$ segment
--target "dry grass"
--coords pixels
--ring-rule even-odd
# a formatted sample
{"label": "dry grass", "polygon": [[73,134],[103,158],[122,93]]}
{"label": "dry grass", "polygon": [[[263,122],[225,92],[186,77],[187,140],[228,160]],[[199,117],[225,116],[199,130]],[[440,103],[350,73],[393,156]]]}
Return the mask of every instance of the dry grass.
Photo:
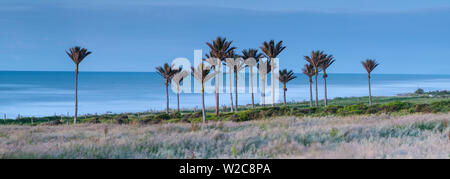
{"label": "dry grass", "polygon": [[129,125],[88,124],[55,126],[0,126],[0,158],[450,158],[450,130],[447,126],[447,122],[450,118],[450,114],[415,114],[404,116],[374,115],[368,116],[305,118],[288,117],[239,123],[229,122],[212,122],[206,125],[196,124],[167,124],[143,126]]}

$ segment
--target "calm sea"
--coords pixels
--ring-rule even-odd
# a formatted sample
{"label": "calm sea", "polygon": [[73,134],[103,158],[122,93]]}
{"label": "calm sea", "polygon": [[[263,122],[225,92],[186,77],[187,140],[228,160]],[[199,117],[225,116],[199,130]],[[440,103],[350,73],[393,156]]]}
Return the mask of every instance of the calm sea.
{"label": "calm sea", "polygon": [[[161,110],[165,108],[165,91],[162,79],[158,74],[151,72],[81,72],[79,78],[79,110],[81,114],[133,112],[140,112],[150,110]],[[19,114],[25,116],[44,116],[58,114],[73,115],[74,87],[74,72],[18,72],[0,71],[0,115],[6,114],[10,118],[14,118]],[[372,94],[376,96],[390,96],[402,93],[411,92],[420,87],[426,90],[450,90],[450,75],[409,75],[372,74]],[[367,74],[330,74],[328,78],[328,98],[358,96],[367,96]],[[309,89],[307,77],[301,74],[295,74],[300,77],[288,83],[287,101],[301,101],[309,99]],[[201,94],[193,94],[181,94],[181,108],[201,108]],[[239,104],[246,104],[250,102],[250,94],[239,94]],[[206,106],[215,106],[214,94],[206,94]],[[220,94],[220,105],[229,105],[229,94]],[[170,91],[170,108],[176,108],[176,95]],[[319,77],[319,98],[323,97],[322,79]],[[255,94],[256,103],[260,101],[259,94]],[[282,93],[280,89],[280,101]]]}

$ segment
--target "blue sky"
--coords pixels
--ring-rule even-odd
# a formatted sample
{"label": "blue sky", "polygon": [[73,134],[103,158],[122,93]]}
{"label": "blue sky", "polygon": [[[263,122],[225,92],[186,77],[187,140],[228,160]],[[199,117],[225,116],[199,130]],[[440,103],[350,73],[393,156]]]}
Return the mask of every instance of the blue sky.
{"label": "blue sky", "polygon": [[73,70],[74,66],[63,50],[78,44],[94,52],[81,65],[81,71],[154,71],[154,67],[177,57],[193,58],[193,49],[209,50],[204,42],[213,40],[218,36],[224,36],[234,41],[234,45],[240,50],[244,48],[257,48],[266,40],[283,40],[287,48],[279,57],[281,66],[299,72],[304,63],[303,56],[309,54],[311,50],[319,49],[335,55],[337,62],[329,69],[329,73],[365,73],[359,61],[369,58],[376,58],[382,64],[374,73],[450,74],[450,1],[446,0],[425,1],[421,0],[348,0],[344,1],[326,0],[305,1],[291,0],[280,1],[266,0],[229,0],[225,1],[199,0],[186,1],[182,0],[130,0],[126,1],[100,0],[93,2],[85,0],[72,1],[64,0],[43,0],[39,1],[25,0],[2,0],[0,6],[0,70],[66,71]]}

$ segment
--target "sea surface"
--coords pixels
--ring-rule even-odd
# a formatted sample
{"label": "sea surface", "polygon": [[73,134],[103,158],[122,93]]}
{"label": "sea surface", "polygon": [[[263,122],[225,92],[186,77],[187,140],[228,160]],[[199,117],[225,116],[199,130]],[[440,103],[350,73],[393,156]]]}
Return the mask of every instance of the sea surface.
{"label": "sea surface", "polygon": [[[96,114],[130,112],[141,112],[151,110],[164,110],[166,102],[164,82],[159,75],[153,72],[80,72],[79,79],[79,114]],[[0,71],[0,114],[2,119],[4,114],[9,118],[14,118],[18,115],[27,116],[73,115],[74,101],[74,87],[75,81],[74,72],[36,72],[14,71]],[[372,74],[372,96],[391,96],[402,93],[412,92],[420,87],[427,91],[432,90],[450,90],[450,75],[423,75],[401,74]],[[341,97],[368,96],[367,74],[330,74],[327,79],[328,87],[328,98]],[[287,101],[300,101],[309,100],[309,86],[307,77],[302,74],[295,74],[299,77],[288,83]],[[182,93],[180,97],[181,108],[201,108],[201,93]],[[241,93],[238,98],[240,105],[250,103],[250,93]],[[205,96],[206,105],[210,107],[215,105],[214,93],[210,93]],[[224,106],[230,104],[230,94],[220,94],[220,104]],[[176,108],[176,94],[169,89],[170,108]],[[319,75],[319,98],[323,99],[323,81]],[[260,102],[260,95],[258,92],[255,96],[255,102]],[[282,90],[279,90],[280,94],[279,103],[282,99]],[[245,81],[248,86],[248,76]],[[272,100],[266,100],[267,105]]]}

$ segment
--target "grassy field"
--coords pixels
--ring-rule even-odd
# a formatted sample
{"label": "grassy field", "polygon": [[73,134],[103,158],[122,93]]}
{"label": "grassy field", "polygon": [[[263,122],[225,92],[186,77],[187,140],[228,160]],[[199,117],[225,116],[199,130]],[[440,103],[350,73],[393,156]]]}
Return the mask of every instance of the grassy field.
{"label": "grassy field", "polygon": [[390,115],[386,114],[374,115],[358,115],[343,117],[282,117],[270,119],[241,122],[224,121],[213,122],[203,125],[196,123],[179,123],[148,125],[87,124],[51,126],[7,125],[0,126],[0,158],[450,158],[450,131],[447,124],[450,120],[450,113],[432,114]]}

